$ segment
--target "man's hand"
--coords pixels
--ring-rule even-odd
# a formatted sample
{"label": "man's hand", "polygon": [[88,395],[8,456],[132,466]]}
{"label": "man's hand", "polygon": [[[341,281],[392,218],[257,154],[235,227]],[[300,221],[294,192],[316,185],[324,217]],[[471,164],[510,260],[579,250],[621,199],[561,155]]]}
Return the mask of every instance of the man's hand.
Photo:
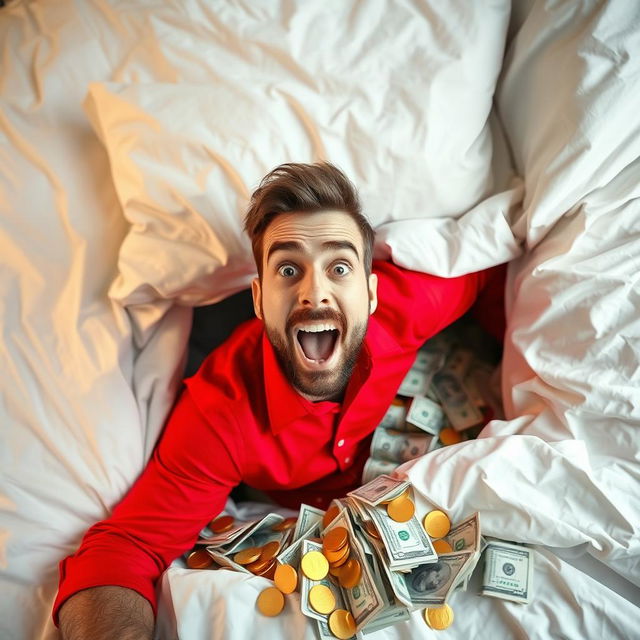
{"label": "man's hand", "polygon": [[67,600],[60,609],[59,624],[63,640],[152,640],[154,626],[154,618],[152,608],[148,601],[133,590],[116,586],[101,586],[80,591]]}

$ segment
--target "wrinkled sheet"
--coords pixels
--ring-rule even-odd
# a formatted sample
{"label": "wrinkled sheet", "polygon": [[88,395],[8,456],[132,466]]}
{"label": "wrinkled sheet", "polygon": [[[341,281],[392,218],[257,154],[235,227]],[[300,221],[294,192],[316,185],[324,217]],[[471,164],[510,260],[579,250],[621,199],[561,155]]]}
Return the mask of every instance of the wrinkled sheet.
{"label": "wrinkled sheet", "polygon": [[[447,637],[636,637],[639,626],[640,489],[638,459],[640,329],[638,295],[640,264],[640,125],[636,96],[640,94],[640,19],[631,2],[615,2],[515,3],[491,124],[494,154],[491,196],[452,216],[392,221],[380,228],[378,252],[408,266],[450,276],[511,259],[508,284],[508,331],[503,364],[503,394],[507,420],[490,424],[479,440],[440,450],[402,469],[418,489],[421,513],[433,504],[449,510],[454,520],[480,509],[485,533],[536,545],[536,597],[526,606],[479,597],[472,587],[452,599],[457,618]],[[236,6],[234,34],[205,1],[136,3],[13,0],[0,10],[0,470],[0,638],[56,638],[50,615],[60,559],[75,549],[85,528],[108,513],[143,468],[177,390],[190,322],[190,310],[161,300],[131,309],[109,299],[107,292],[118,273],[118,251],[128,229],[112,184],[107,157],[81,108],[89,82],[213,82],[217,60],[244,60],[242,50],[228,45],[260,25],[261,48],[278,60],[277,35],[304,16],[287,3],[271,2],[267,21],[248,4]],[[159,638],[241,638],[254,631],[253,601],[265,580],[219,572],[187,572],[177,563],[162,578]],[[283,617],[259,623],[262,638],[313,637],[313,630],[292,603]],[[418,613],[408,622],[371,638],[431,637]],[[346,13],[356,32],[385,14],[385,3],[369,3],[369,11]],[[349,56],[376,51],[375,43],[355,39]],[[447,26],[453,40],[465,17],[451,14]],[[213,42],[222,58],[203,54],[203,43]],[[145,326],[145,341],[136,341],[133,326]],[[426,18],[428,4],[407,4]],[[414,240],[430,237],[429,253]],[[488,2],[495,17],[504,3]],[[323,61],[339,56],[339,51],[325,51]]]}

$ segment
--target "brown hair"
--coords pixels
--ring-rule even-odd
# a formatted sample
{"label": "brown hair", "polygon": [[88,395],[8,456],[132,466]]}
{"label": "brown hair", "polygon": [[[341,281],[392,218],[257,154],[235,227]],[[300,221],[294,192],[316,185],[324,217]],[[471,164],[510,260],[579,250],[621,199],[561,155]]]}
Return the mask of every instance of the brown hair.
{"label": "brown hair", "polygon": [[289,163],[278,166],[265,176],[253,194],[245,218],[245,229],[251,240],[254,257],[260,276],[262,272],[262,261],[263,237],[267,228],[274,218],[280,214],[290,212],[315,212],[326,209],[344,211],[355,221],[362,235],[364,250],[364,264],[367,275],[371,273],[374,236],[374,231],[366,218],[362,213],[356,188],[338,168],[327,162],[313,164]]}

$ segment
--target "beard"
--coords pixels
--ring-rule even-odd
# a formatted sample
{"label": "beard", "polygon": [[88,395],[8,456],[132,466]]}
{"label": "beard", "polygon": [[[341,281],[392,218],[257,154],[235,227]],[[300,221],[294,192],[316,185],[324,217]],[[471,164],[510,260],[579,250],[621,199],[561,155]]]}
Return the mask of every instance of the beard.
{"label": "beard", "polygon": [[[348,336],[346,336],[346,323],[343,315],[334,310],[301,310],[293,313],[287,321],[284,336],[265,323],[265,329],[269,340],[273,347],[280,365],[288,381],[298,392],[315,400],[340,400],[343,396],[360,353],[368,325],[368,315],[366,321],[355,325]],[[313,322],[334,321],[341,329],[339,339],[343,339],[341,358],[331,370],[309,371],[298,366],[292,327],[298,322]]]}

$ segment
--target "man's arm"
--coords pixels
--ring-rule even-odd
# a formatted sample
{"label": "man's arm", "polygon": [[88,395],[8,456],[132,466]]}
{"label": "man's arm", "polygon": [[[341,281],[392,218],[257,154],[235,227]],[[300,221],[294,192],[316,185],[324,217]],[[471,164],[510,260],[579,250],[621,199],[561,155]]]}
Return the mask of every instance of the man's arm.
{"label": "man's arm", "polygon": [[154,628],[154,616],[152,608],[148,601],[133,590],[115,586],[105,586],[86,589],[77,593],[64,603],[59,613],[60,630],[63,640],[111,640],[116,637],[120,640],[151,640]]}
{"label": "man's arm", "polygon": [[[58,613],[64,609],[66,637],[95,637],[82,635],[86,629],[92,629],[98,618],[106,626],[143,622],[147,618],[139,613],[150,609],[153,621],[156,597],[154,583],[170,562],[192,546],[203,526],[222,510],[230,490],[240,482],[241,441],[235,427],[221,415],[205,419],[186,390],[172,413],[160,442],[144,472],[110,517],[89,529],[76,553],[63,560],[60,566],[60,585],[53,612],[54,622],[59,623]],[[77,624],[78,636],[70,635]],[[153,622],[141,627],[153,629]],[[112,632],[110,638],[120,637]]]}

